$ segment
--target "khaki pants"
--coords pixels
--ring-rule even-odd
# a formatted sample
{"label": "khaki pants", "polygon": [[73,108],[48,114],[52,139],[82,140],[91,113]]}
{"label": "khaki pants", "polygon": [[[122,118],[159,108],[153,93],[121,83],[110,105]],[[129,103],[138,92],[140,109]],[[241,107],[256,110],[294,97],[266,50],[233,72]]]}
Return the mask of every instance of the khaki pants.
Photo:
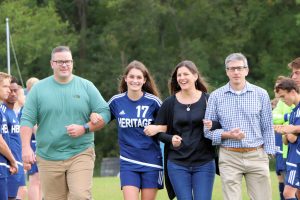
{"label": "khaki pants", "polygon": [[78,155],[76,155],[69,159],[61,161],[53,161],[45,160],[37,156],[37,160],[44,199],[45,200],[92,200],[91,188],[92,190],[92,180],[94,165],[95,157],[95,153],[93,148],[89,148]]}
{"label": "khaki pants", "polygon": [[243,176],[245,177],[247,189],[248,194],[251,200],[272,200],[272,195],[270,178],[269,165],[269,160],[267,155],[262,148],[257,150],[243,153],[230,151],[220,147],[219,162],[220,174],[222,182],[223,196],[224,200],[242,200],[242,193],[241,189],[242,185],[242,180]]}

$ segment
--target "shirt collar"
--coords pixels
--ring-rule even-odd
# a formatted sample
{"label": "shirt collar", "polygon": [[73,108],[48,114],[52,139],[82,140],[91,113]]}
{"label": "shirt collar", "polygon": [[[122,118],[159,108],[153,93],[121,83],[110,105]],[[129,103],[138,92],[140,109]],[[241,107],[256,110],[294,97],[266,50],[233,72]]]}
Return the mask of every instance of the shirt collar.
{"label": "shirt collar", "polygon": [[[245,87],[243,89],[240,94],[246,93],[246,92],[250,91],[254,91],[254,86],[247,81],[246,82]],[[232,89],[229,82],[225,85],[224,89],[224,93],[230,92],[236,94],[238,93]]]}

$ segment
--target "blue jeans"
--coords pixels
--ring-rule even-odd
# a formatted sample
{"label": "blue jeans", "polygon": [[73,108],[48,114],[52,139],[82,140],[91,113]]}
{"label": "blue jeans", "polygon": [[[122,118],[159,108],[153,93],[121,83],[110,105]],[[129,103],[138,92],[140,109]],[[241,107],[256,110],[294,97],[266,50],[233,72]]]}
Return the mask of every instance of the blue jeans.
{"label": "blue jeans", "polygon": [[174,190],[178,200],[211,200],[212,196],[213,185],[215,176],[215,161],[213,160],[201,165],[190,167],[183,166],[176,164],[173,162],[168,160],[168,165],[167,163],[169,177]]}

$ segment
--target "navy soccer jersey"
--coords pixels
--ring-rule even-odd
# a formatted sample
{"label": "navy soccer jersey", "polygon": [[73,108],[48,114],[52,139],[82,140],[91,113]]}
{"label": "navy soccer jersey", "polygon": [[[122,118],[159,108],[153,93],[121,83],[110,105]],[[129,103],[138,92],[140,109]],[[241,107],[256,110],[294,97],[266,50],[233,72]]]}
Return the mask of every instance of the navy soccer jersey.
{"label": "navy soccer jersey", "polygon": [[15,111],[11,109],[4,104],[1,104],[0,106],[7,120],[7,123],[9,135],[9,141],[10,139],[9,147],[18,165],[18,171],[17,175],[25,174],[24,173],[22,159],[22,151],[20,134],[20,130],[19,115],[15,113]]}
{"label": "navy soccer jersey", "polygon": [[[300,162],[300,137],[298,136],[296,141],[294,143],[290,143],[288,144],[288,148],[287,165],[295,164],[299,164]],[[300,102],[292,111],[290,115],[290,124],[295,125],[300,125]]]}
{"label": "navy soccer jersey", "polygon": [[118,138],[120,149],[120,166],[121,170],[149,171],[154,169],[161,170],[162,168],[162,159],[161,152],[158,140],[154,137],[149,137],[145,135],[143,131],[145,126],[152,124],[161,105],[161,101],[154,95],[146,93],[138,100],[134,101],[128,98],[127,92],[113,96],[108,103],[109,103],[112,117],[116,119],[118,126]]}
{"label": "navy soccer jersey", "polygon": [[[0,133],[5,141],[6,141],[7,145],[9,145],[9,133],[7,124],[7,120],[4,114],[0,108],[0,116],[1,128]],[[8,177],[9,173],[9,163],[7,159],[1,154],[0,155],[0,178],[4,178]]]}

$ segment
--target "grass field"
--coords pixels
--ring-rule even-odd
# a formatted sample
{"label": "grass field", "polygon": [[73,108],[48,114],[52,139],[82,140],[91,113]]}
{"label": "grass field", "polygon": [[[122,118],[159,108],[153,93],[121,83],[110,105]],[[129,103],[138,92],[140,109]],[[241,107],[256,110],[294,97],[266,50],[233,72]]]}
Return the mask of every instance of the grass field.
{"label": "grass field", "polygon": [[[122,192],[120,189],[120,185],[119,178],[115,177],[95,177],[93,183],[93,196],[94,200],[121,200],[122,198]],[[222,191],[220,177],[216,176],[213,193],[213,200],[222,200]],[[272,171],[271,174],[271,178],[273,194],[273,200],[279,200],[278,187],[278,183],[276,175],[274,171]],[[165,189],[159,191],[156,199],[159,200],[168,200],[167,193]],[[246,192],[245,185],[243,182],[243,199],[245,200],[249,199]]]}

